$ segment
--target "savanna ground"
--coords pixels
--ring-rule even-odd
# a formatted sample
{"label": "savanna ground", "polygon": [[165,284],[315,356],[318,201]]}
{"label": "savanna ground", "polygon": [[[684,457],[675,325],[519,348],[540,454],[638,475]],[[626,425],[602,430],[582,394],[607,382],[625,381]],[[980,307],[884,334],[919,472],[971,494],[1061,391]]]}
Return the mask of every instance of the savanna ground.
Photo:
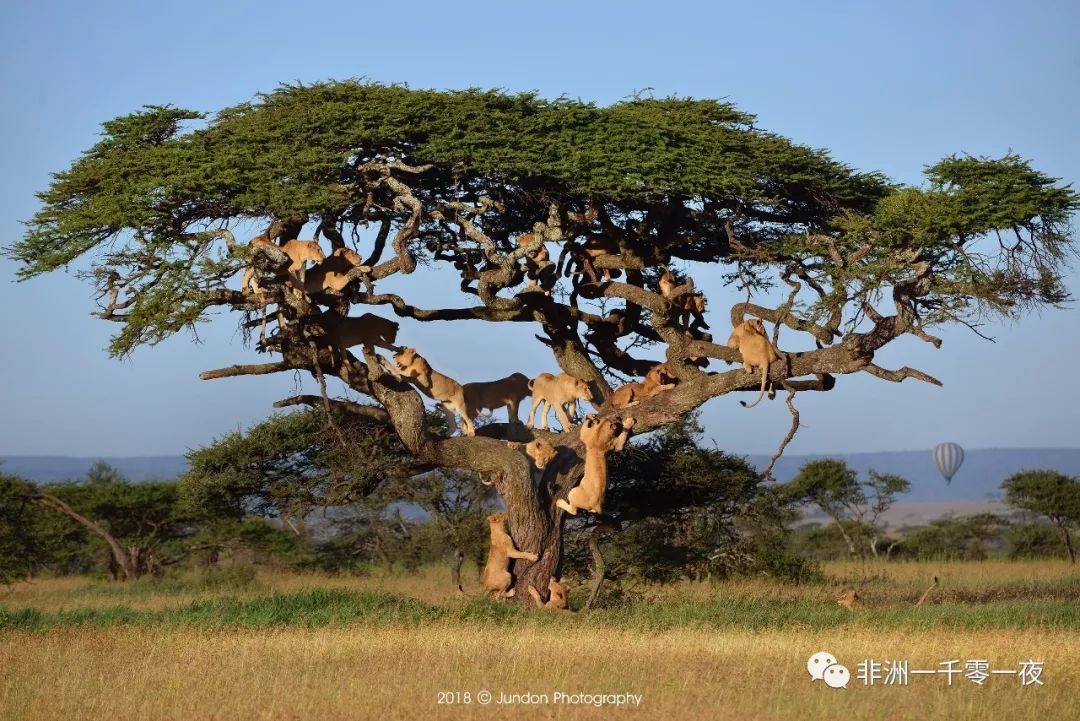
{"label": "savanna ground", "polygon": [[[452,596],[446,568],[430,568],[418,574],[374,574],[358,577],[243,572],[122,585],[84,578],[41,580],[0,588],[0,719],[255,719],[572,718],[905,719],[1009,718],[1038,719],[1073,718],[1080,686],[1080,575],[1064,561],[826,564],[826,581],[797,587],[764,580],[691,583],[633,589],[607,608],[574,614],[523,612],[511,605]],[[909,686],[866,686],[855,677],[858,661],[908,659],[912,669],[936,669],[943,660],[987,659],[992,669],[1017,669],[1023,660],[1043,662],[1042,684],[1022,688],[1016,675],[994,675],[981,687],[958,674],[950,687],[944,675],[911,676]],[[499,706],[499,694],[545,693],[552,701],[555,693],[640,694],[640,706],[597,706],[563,703]],[[806,658],[822,649],[835,655],[853,674],[847,690],[834,690],[809,679]],[[835,596],[855,584],[869,606],[855,613],[834,604]],[[934,574],[942,581],[922,609],[911,608]],[[488,707],[477,702],[481,690],[494,695]],[[585,588],[572,592],[572,606],[582,604]]]}

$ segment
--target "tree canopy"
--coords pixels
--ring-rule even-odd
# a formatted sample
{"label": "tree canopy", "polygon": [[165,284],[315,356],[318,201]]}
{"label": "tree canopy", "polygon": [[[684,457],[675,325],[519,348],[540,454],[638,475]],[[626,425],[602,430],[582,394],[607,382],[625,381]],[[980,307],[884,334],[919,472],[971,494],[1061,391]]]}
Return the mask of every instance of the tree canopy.
{"label": "tree canopy", "polygon": [[[345,314],[353,304],[375,306],[418,321],[477,320],[533,324],[561,370],[586,381],[603,416],[613,381],[644,374],[660,360],[671,363],[679,385],[634,408],[635,432],[645,432],[681,418],[714,396],[757,387],[758,379],[740,369],[706,373],[705,359],[741,362],[740,351],[714,341],[703,319],[687,324],[683,302],[702,290],[677,266],[678,289],[667,295],[657,292],[661,271],[673,265],[717,264],[747,299],[727,309],[733,326],[748,317],[771,323],[774,345],[785,330],[781,360],[766,370],[770,382],[786,388],[796,430],[795,393],[833,390],[838,375],[864,372],[888,381],[939,381],[915,368],[887,369],[874,362],[879,349],[906,334],[940,346],[932,327],[947,323],[978,324],[988,313],[1009,316],[1067,299],[1061,272],[1073,249],[1069,223],[1080,201],[1073,189],[1012,154],[998,159],[953,155],[927,167],[925,184],[907,187],[756,127],[755,118],[727,102],[706,99],[634,97],[606,106],[574,99],[478,90],[430,91],[358,81],[284,87],[213,114],[153,105],[105,123],[101,140],[53,179],[23,239],[7,249],[25,279],[80,261],[100,293],[99,317],[122,324],[110,347],[119,356],[195,325],[219,306],[241,312],[247,328],[252,314],[277,305],[278,331],[257,346],[275,360],[206,371],[204,379],[298,370],[335,376],[376,403],[357,412],[390,425],[419,464],[493,474],[507,503],[514,537],[546,552],[518,580],[542,588],[558,563],[562,521],[551,503],[582,477],[582,444],[576,432],[549,434],[489,423],[476,438],[448,437],[432,430],[417,392],[384,374],[371,348],[359,358],[319,346],[319,304]],[[299,238],[306,227],[336,252],[354,245],[362,255],[341,289],[314,296],[289,287],[281,245]],[[408,297],[375,289],[382,279],[411,274],[420,263],[440,268],[466,301],[460,307],[422,308]],[[548,437],[561,452],[538,487],[530,481],[528,459],[501,441]],[[253,294],[229,287],[233,277],[249,266],[262,275],[264,288]],[[264,227],[268,247],[236,243],[232,230],[254,223]],[[770,289],[781,289],[782,303],[761,302]],[[438,349],[420,349],[437,367]],[[558,261],[540,258],[549,246]]]}
{"label": "tree canopy", "polygon": [[1006,493],[1006,502],[1013,507],[1048,518],[1058,531],[1071,563],[1076,563],[1076,554],[1071,541],[1070,526],[1080,524],[1080,480],[1073,478],[1052,470],[1028,470],[1015,474],[1002,482],[1002,487]]}

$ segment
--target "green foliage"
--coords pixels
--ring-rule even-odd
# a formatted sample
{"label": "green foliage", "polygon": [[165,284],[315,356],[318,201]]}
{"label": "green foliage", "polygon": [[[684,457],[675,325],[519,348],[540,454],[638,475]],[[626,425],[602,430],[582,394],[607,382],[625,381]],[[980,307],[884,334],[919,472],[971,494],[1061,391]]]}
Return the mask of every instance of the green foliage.
{"label": "green foliage", "polygon": [[[186,554],[185,542],[195,531],[192,520],[179,506],[177,481],[149,481],[131,483],[106,464],[98,462],[83,481],[73,481],[43,485],[42,489],[63,501],[76,511],[99,525],[125,548],[137,550],[140,565],[156,573],[165,565]],[[102,538],[50,507],[49,513],[60,528],[66,529],[65,537],[54,537],[55,546],[62,551],[66,545],[71,556],[65,564],[77,564],[72,570],[86,570],[78,566],[91,565],[99,569],[113,571],[113,560]]]}
{"label": "green foliage", "polygon": [[0,474],[0,585],[30,575],[46,560],[48,550],[41,528],[41,509],[30,499],[27,481],[13,476]]}
{"label": "green foliage", "polygon": [[846,462],[836,459],[821,459],[807,462],[793,479],[784,486],[783,492],[792,502],[813,504],[834,521],[835,531],[845,539],[850,554],[862,556],[868,548],[877,557],[883,532],[878,522],[881,515],[890,508],[898,494],[906,492],[910,486],[908,481],[896,475],[882,474],[870,469],[866,480],[860,480],[855,472],[847,467]]}
{"label": "green foliage", "polygon": [[[701,429],[694,414],[661,430],[609,459],[609,483],[605,498],[605,513],[623,524],[620,533],[604,533],[602,544],[611,575],[631,581],[644,580],[666,581],[681,578],[721,577],[736,573],[772,575],[795,582],[813,576],[814,570],[791,553],[785,523],[795,517],[785,501],[746,461],[700,444]],[[582,569],[589,562],[581,543],[571,555],[569,567]]]}
{"label": "green foliage", "polygon": [[400,477],[408,469],[411,462],[397,438],[387,426],[356,417],[335,417],[335,422],[349,441],[343,445],[334,431],[328,427],[326,414],[322,410],[312,409],[292,413],[276,414],[244,432],[230,432],[204,448],[188,453],[189,471],[181,480],[183,502],[190,512],[204,518],[242,518],[250,514],[301,521],[316,508],[351,503],[367,497],[382,485]]}
{"label": "green foliage", "polygon": [[1006,493],[1006,503],[1020,510],[1048,518],[1057,529],[1060,539],[1071,562],[1076,563],[1076,553],[1072,540],[1072,530],[1080,521],[1080,480],[1072,478],[1053,470],[1033,470],[1016,473],[1001,484]]}
{"label": "green foliage", "polygon": [[975,609],[965,603],[941,603],[917,609],[906,607],[890,610],[867,609],[855,614],[832,603],[822,603],[819,598],[763,597],[722,593],[707,601],[678,600],[625,603],[614,609],[595,610],[582,614],[532,613],[516,605],[475,598],[464,603],[432,604],[385,592],[314,589],[292,593],[276,593],[246,598],[226,596],[167,607],[162,610],[133,610],[126,606],[47,612],[34,609],[9,610],[0,605],[0,632],[43,632],[60,628],[134,626],[159,628],[216,629],[351,626],[358,628],[385,627],[407,628],[421,625],[467,623],[471,629],[490,624],[503,628],[557,627],[571,631],[585,627],[657,633],[677,629],[717,629],[732,628],[758,630],[801,628],[817,630],[868,629],[894,631],[898,628],[954,630],[991,629],[1080,629],[1080,607],[1069,599],[1041,599],[1001,602]]}
{"label": "green foliage", "polygon": [[1054,528],[1044,523],[1028,523],[1024,524],[1011,524],[1006,535],[1009,559],[1062,558],[1065,554],[1059,535]]}
{"label": "green foliage", "polygon": [[874,533],[874,529],[854,521],[844,519],[839,522],[832,522],[821,525],[812,525],[801,528],[794,533],[792,544],[797,549],[800,556],[816,561],[850,560],[852,555],[848,541],[858,549],[867,548]]}
{"label": "green foliage", "polygon": [[1003,533],[1009,525],[1006,520],[993,514],[984,513],[963,517],[938,519],[923,527],[910,530],[903,534],[900,554],[919,559],[974,560],[986,560],[992,552],[1001,549]]}
{"label": "green foliage", "polygon": [[1017,473],[1002,482],[1002,487],[1006,493],[1006,503],[1015,508],[1046,517],[1055,523],[1080,523],[1080,481],[1053,470],[1033,470]]}
{"label": "green foliage", "polygon": [[[504,210],[487,221],[496,240],[529,231],[551,199],[578,210],[601,198],[622,221],[646,213],[664,217],[664,237],[683,237],[673,255],[699,261],[723,261],[731,255],[721,210],[737,210],[744,245],[754,250],[756,273],[797,260],[837,286],[810,313],[827,316],[828,304],[872,300],[894,284],[911,282],[911,263],[924,260],[932,271],[919,279],[929,297],[919,302],[927,324],[964,316],[975,305],[1009,315],[1022,306],[1063,301],[1060,268],[1072,245],[1067,221],[1080,204],[1077,194],[1012,154],[999,159],[949,157],[927,169],[929,188],[901,188],[875,173],[860,173],[818,151],[757,128],[754,117],[727,102],[706,99],[636,97],[604,107],[578,100],[478,90],[430,91],[351,80],[283,87],[212,115],[166,106],[150,106],[104,123],[102,138],[39,194],[43,207],[29,222],[25,238],[7,249],[24,279],[62,267],[89,253],[94,256],[90,275],[104,293],[116,276],[135,294],[110,351],[121,356],[199,322],[214,300],[206,294],[240,269],[243,255],[214,252],[210,230],[252,220],[336,218],[362,222],[366,192],[357,186],[362,162],[391,160],[432,169],[408,180],[418,200],[432,206],[444,199],[497,198]],[[835,267],[807,228],[835,233],[839,249],[847,253],[868,246],[862,262]],[[966,253],[965,242],[1010,236],[992,253]],[[424,232],[431,238],[447,232],[437,218],[424,218]]]}

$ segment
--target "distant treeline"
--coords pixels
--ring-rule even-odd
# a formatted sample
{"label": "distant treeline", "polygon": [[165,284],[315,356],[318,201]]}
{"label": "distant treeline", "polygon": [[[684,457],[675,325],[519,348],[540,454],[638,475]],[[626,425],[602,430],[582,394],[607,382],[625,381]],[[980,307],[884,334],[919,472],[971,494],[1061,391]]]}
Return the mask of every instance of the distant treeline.
{"label": "distant treeline", "polygon": [[[329,418],[317,409],[273,416],[244,433],[231,433],[188,455],[191,470],[178,480],[130,482],[106,463],[97,463],[83,479],[38,485],[10,475],[0,475],[0,582],[40,575],[96,574],[119,580],[167,574],[174,568],[244,568],[264,566],[358,573],[375,566],[404,570],[450,560],[455,586],[466,560],[478,571],[487,556],[487,514],[501,509],[495,487],[472,473],[425,472],[405,452],[392,432],[361,416]],[[1080,481],[1052,471],[1026,471],[1004,481],[1005,500],[1016,510],[1009,518],[988,513],[939,520],[922,527],[887,530],[880,517],[909,486],[904,478],[872,472],[862,479],[838,459],[811,460],[788,484],[769,483],[744,460],[702,445],[695,418],[636,441],[626,453],[613,457],[604,518],[588,515],[569,520],[562,573],[617,592],[620,584],[750,574],[797,582],[818,576],[817,561],[853,558],[941,558],[956,559],[1074,557],[1073,535],[1080,520]],[[824,526],[800,525],[800,509],[815,506],[832,519]],[[422,519],[402,514],[402,503],[425,510]]]}

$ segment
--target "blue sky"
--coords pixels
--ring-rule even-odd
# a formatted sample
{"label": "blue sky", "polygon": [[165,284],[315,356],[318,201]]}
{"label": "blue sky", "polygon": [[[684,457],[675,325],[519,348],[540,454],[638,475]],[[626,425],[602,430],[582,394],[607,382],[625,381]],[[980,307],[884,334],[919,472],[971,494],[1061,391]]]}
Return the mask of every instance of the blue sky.
{"label": "blue sky", "polygon": [[[613,102],[645,87],[666,94],[727,98],[759,116],[759,125],[815,147],[827,147],[837,159],[911,183],[920,182],[922,167],[952,152],[999,155],[1013,149],[1056,177],[1080,181],[1080,103],[1075,92],[1080,75],[1080,5],[1074,2],[741,3],[531,2],[435,3],[39,2],[5,3],[0,12],[0,79],[6,110],[0,118],[6,149],[0,206],[0,246],[17,239],[38,204],[33,195],[95,140],[101,122],[147,104],[172,104],[210,112],[286,82],[362,76],[424,88],[496,87]],[[196,376],[203,369],[259,359],[241,341],[230,318],[201,329],[199,346],[184,334],[119,362],[103,352],[114,326],[89,316],[92,289],[66,273],[15,284],[13,263],[0,258],[0,305],[8,314],[0,354],[0,454],[143,455],[178,453],[265,417],[273,400],[294,393],[294,375],[202,382]],[[878,358],[886,366],[914,365],[943,379],[945,388],[844,376],[834,392],[799,398],[804,427],[789,449],[793,453],[926,448],[943,439],[969,446],[1080,446],[1080,395],[1066,359],[1080,353],[1076,305],[986,329],[999,340],[989,344],[963,329],[946,329],[942,350],[905,338]],[[403,323],[402,340],[430,351],[436,366],[465,381],[552,369],[526,327]],[[706,432],[724,449],[742,453],[770,452],[788,428],[788,414],[780,401],[746,411],[728,396],[705,406]],[[727,297],[708,274],[697,279],[718,310]],[[1067,285],[1080,292],[1080,275],[1073,271]],[[441,298],[437,285],[425,299]]]}

